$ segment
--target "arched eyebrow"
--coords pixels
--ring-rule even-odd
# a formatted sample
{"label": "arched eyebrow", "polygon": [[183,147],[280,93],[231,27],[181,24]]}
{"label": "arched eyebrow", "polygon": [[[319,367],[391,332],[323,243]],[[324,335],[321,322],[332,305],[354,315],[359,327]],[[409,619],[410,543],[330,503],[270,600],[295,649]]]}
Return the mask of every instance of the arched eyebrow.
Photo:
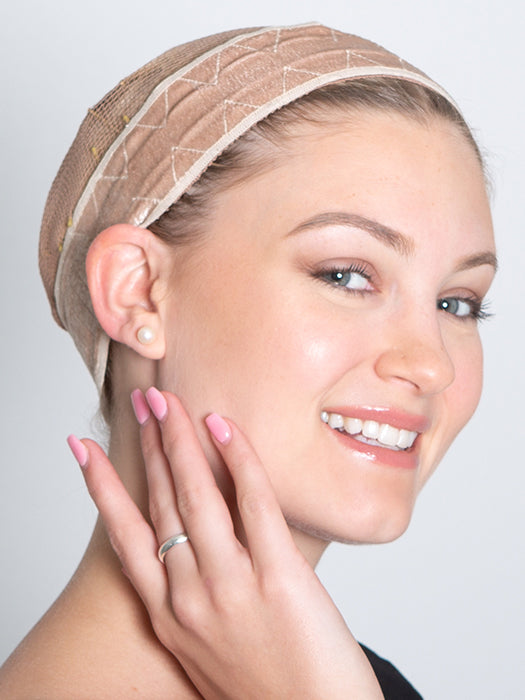
{"label": "arched eyebrow", "polygon": [[414,251],[415,247],[413,239],[399,232],[376,221],[356,214],[344,212],[324,212],[313,217],[301,223],[292,230],[288,235],[293,235],[308,230],[321,227],[338,225],[361,229],[395,250],[405,256],[409,256]]}
{"label": "arched eyebrow", "polygon": [[491,251],[488,251],[469,256],[461,260],[456,267],[456,271],[458,272],[466,270],[486,264],[493,266],[495,273],[498,268],[498,263],[496,255]]}
{"label": "arched eyebrow", "polygon": [[[304,231],[321,227],[338,225],[361,229],[372,235],[376,239],[392,248],[406,257],[410,256],[415,250],[414,239],[376,221],[356,214],[345,212],[325,212],[314,216],[295,227],[288,235],[294,235]],[[455,271],[461,271],[487,264],[492,266],[496,272],[498,265],[496,255],[491,251],[485,251],[466,257],[459,261]]]}

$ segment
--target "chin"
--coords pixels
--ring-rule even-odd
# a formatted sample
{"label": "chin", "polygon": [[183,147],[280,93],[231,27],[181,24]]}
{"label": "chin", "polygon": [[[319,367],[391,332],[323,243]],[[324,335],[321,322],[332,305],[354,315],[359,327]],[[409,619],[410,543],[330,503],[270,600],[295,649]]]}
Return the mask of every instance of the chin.
{"label": "chin", "polygon": [[391,542],[399,538],[407,529],[410,523],[413,511],[412,504],[388,504],[367,504],[367,507],[352,512],[351,517],[332,518],[331,522],[318,523],[306,522],[291,515],[285,515],[289,526],[326,543],[335,542],[346,544],[382,544]]}
{"label": "chin", "polygon": [[349,544],[385,544],[394,541],[403,535],[407,529],[410,522],[410,517],[395,519],[387,517],[383,516],[371,522],[364,523],[358,527],[349,535],[337,536],[333,538],[333,541]]}

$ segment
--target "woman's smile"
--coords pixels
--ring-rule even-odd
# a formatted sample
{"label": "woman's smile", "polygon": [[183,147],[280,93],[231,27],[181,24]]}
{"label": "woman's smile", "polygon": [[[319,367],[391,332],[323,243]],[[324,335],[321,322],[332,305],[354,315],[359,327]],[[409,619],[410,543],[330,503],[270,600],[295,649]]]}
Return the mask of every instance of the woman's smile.
{"label": "woman's smile", "polygon": [[320,418],[331,428],[342,432],[365,444],[378,446],[397,451],[402,450],[406,451],[411,448],[422,429],[417,430],[406,427],[409,421],[413,427],[416,421],[419,425],[426,422],[424,418],[413,418],[403,422],[404,427],[397,427],[391,423],[397,422],[391,412],[368,409],[347,409],[345,414],[335,411],[323,411]]}
{"label": "woman's smile", "polygon": [[351,450],[380,465],[408,469],[416,469],[419,465],[418,436],[428,427],[429,423],[424,416],[411,416],[394,410],[353,407],[336,411],[322,411],[321,419],[346,450]]}
{"label": "woman's smile", "polygon": [[[378,542],[395,538],[407,527],[417,494],[456,435],[476,409],[481,387],[482,357],[477,325],[494,271],[492,229],[482,172],[472,148],[444,121],[423,126],[403,118],[367,112],[366,119],[353,115],[352,122],[323,126],[301,125],[274,168],[217,195],[206,238],[197,246],[173,251],[173,289],[164,306],[167,352],[160,364],[160,386],[177,392],[197,424],[212,410],[236,421],[249,438],[267,469],[289,524],[319,538]],[[217,456],[202,432],[210,460],[219,468]]]}

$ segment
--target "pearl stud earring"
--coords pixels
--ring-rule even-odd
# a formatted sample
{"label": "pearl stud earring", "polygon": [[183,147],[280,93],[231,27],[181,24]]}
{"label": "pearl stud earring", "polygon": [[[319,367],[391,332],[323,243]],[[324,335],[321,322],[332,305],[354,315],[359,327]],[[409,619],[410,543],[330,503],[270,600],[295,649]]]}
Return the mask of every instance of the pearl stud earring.
{"label": "pearl stud earring", "polygon": [[143,326],[138,329],[137,333],[137,337],[138,341],[142,344],[147,345],[151,344],[155,339],[155,334],[152,328],[148,326]]}

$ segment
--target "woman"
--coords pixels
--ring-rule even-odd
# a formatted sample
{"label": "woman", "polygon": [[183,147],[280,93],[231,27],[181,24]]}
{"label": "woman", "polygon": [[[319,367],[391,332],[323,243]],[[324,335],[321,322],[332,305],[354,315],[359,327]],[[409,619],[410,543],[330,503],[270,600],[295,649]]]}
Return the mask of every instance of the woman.
{"label": "woman", "polygon": [[481,387],[481,353],[477,325],[496,262],[480,153],[450,97],[423,74],[370,42],[316,25],[233,31],[174,49],[125,80],[89,114],[53,185],[42,225],[41,269],[56,319],[70,331],[98,386],[111,433],[109,456],[121,479],[95,443],[69,439],[121,563],[115,557],[101,522],[70,586],[6,665],[1,687],[10,696],[91,697],[331,697],[418,697],[405,681],[358,645],[312,571],[329,541],[386,542],[398,537],[408,525],[417,494],[476,407]]}

